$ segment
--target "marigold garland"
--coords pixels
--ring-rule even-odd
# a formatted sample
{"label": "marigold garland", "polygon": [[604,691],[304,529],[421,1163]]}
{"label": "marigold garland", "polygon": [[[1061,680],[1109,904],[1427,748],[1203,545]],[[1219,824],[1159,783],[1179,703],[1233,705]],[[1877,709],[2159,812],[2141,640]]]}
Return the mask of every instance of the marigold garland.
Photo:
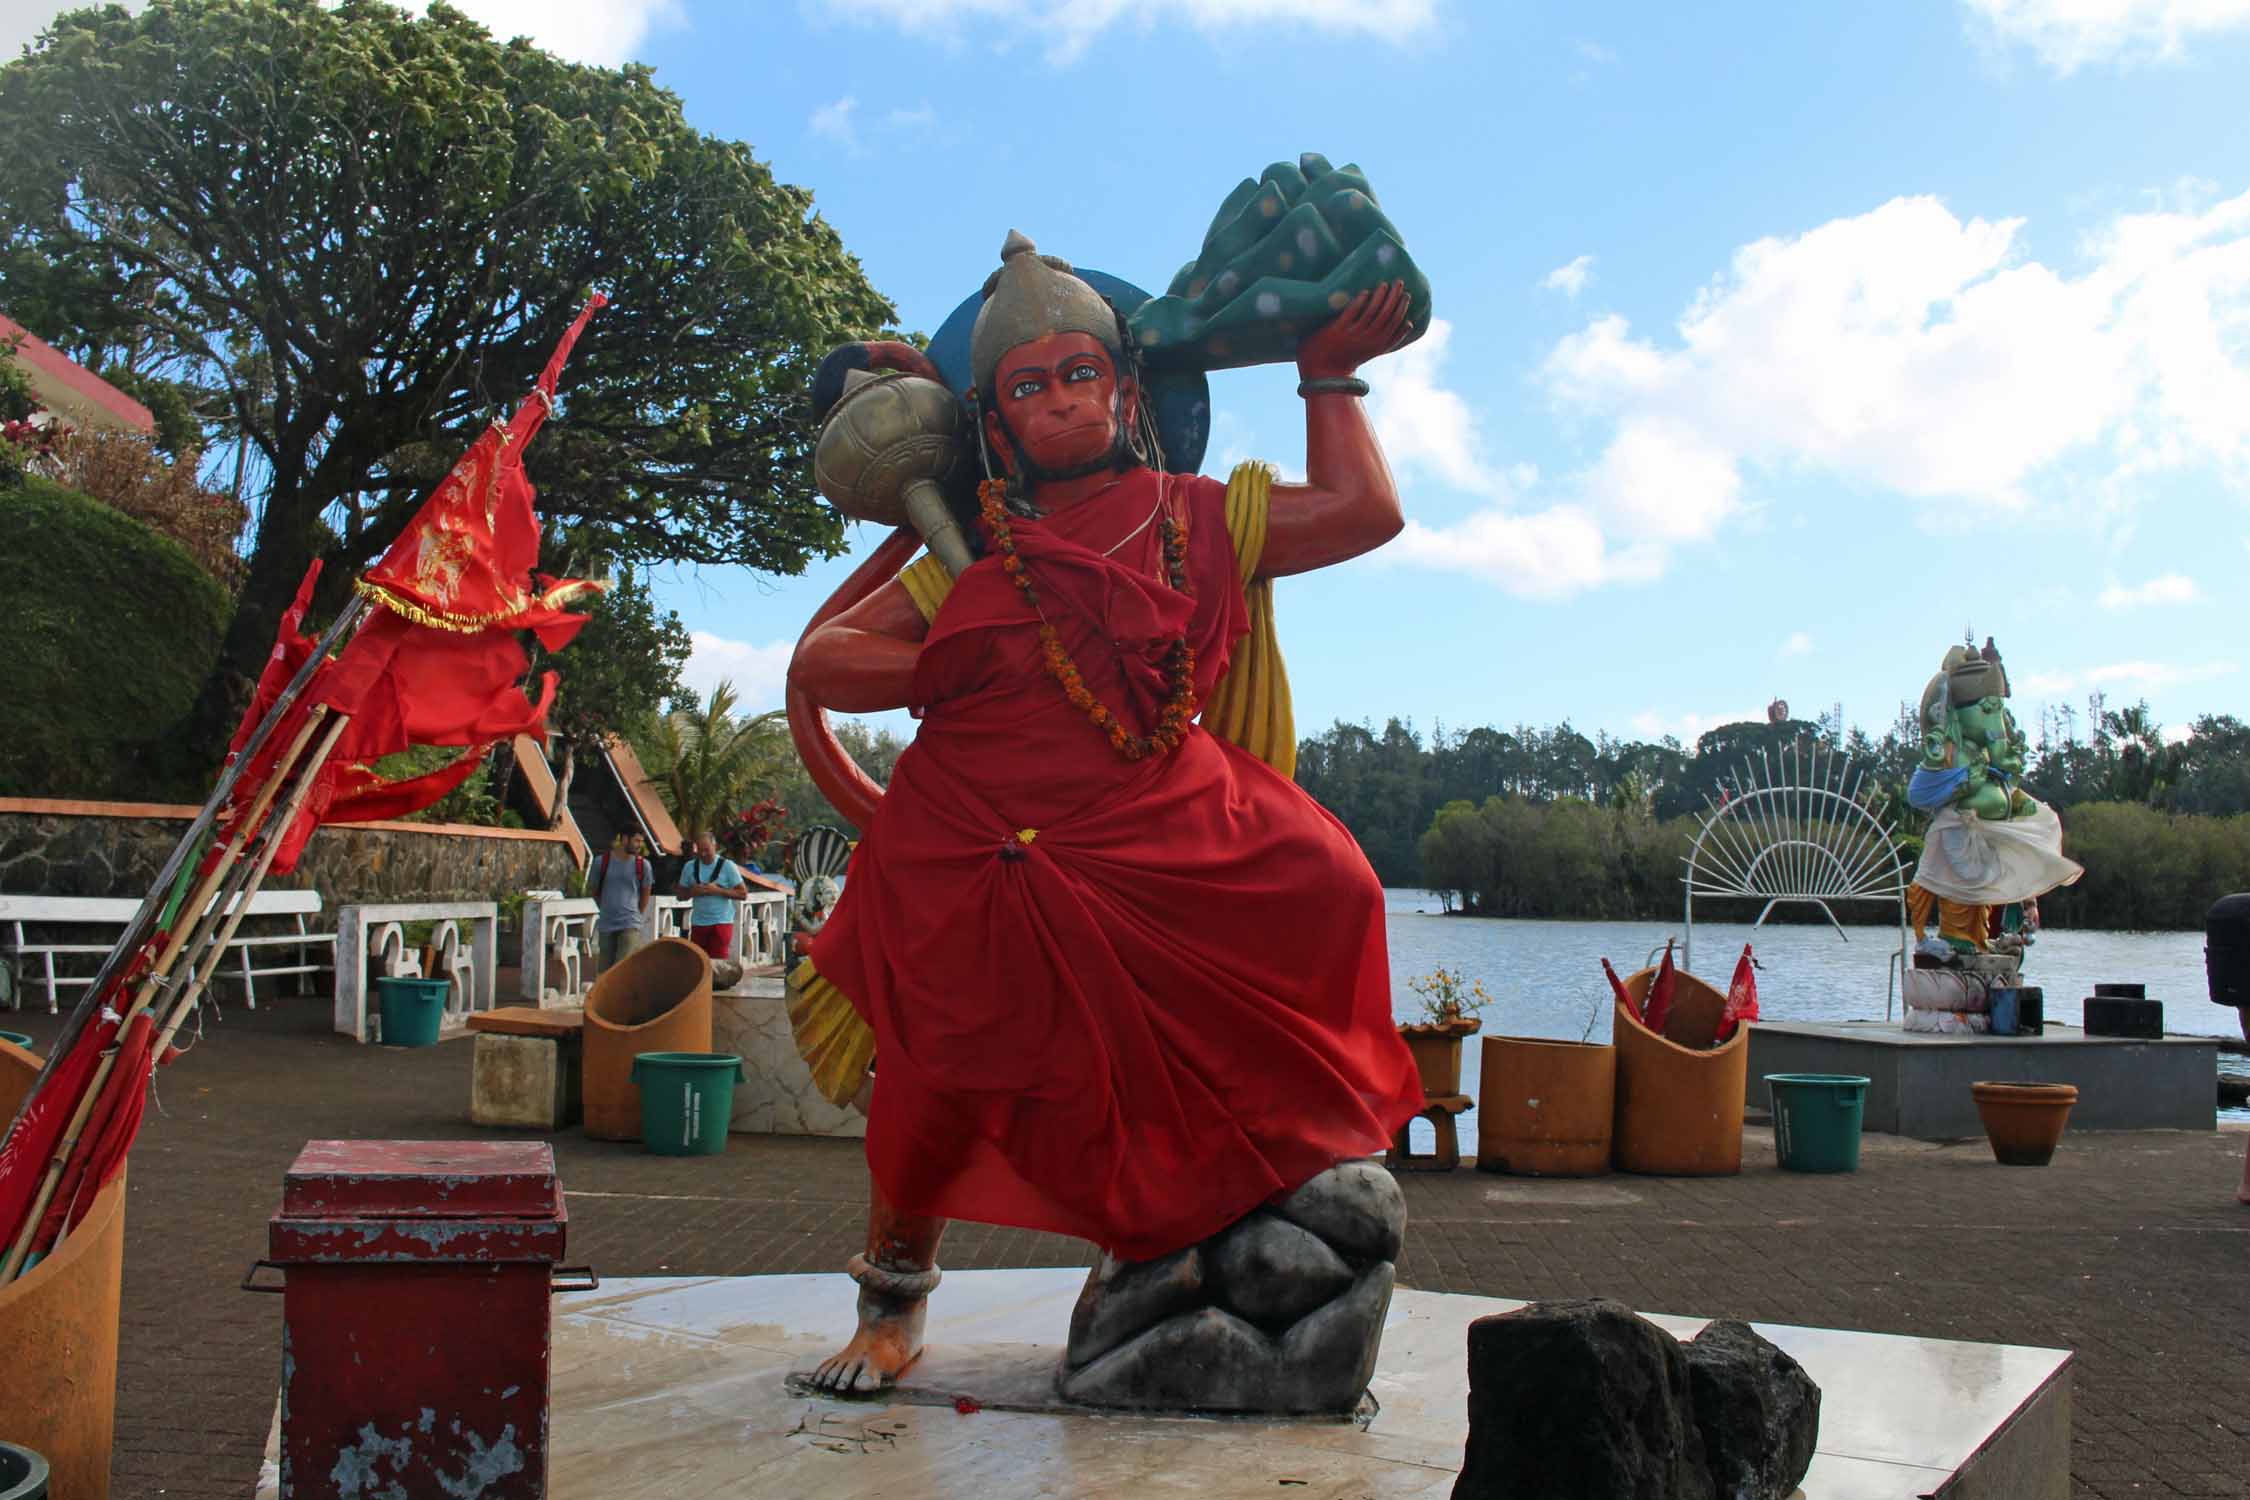
{"label": "marigold garland", "polygon": [[[1184,737],[1199,707],[1194,686],[1196,654],[1184,636],[1174,639],[1161,662],[1167,679],[1167,698],[1152,734],[1132,734],[1118,714],[1093,695],[1052,625],[1047,622],[1027,566],[1017,552],[1005,509],[1005,481],[990,478],[979,485],[980,510],[985,529],[1000,554],[1002,569],[1040,616],[1039,636],[1045,668],[1062,688],[1067,700],[1105,734],[1113,748],[1130,761],[1170,752]],[[1169,585],[1187,593],[1186,532],[1167,510],[1161,520],[1164,562]]]}

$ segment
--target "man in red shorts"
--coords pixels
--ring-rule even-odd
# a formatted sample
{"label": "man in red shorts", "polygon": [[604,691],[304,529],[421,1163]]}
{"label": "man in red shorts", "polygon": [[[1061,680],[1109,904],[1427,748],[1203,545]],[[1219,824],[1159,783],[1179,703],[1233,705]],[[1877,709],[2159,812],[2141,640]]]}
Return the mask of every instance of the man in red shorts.
{"label": "man in red shorts", "polygon": [[695,837],[693,855],[682,867],[677,895],[692,899],[690,939],[715,961],[732,957],[736,904],[747,896],[747,884],[736,864],[719,855],[714,834],[706,830]]}

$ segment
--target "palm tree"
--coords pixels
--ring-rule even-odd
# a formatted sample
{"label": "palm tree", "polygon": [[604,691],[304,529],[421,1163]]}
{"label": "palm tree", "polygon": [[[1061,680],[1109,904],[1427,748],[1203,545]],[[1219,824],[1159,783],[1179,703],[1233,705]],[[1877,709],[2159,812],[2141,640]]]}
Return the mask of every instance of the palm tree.
{"label": "palm tree", "polygon": [[730,681],[720,681],[702,705],[690,711],[676,711],[658,720],[643,759],[662,799],[687,838],[715,828],[720,818],[750,802],[754,789],[771,784],[790,756],[784,713],[778,710],[737,719],[734,712],[739,699]]}

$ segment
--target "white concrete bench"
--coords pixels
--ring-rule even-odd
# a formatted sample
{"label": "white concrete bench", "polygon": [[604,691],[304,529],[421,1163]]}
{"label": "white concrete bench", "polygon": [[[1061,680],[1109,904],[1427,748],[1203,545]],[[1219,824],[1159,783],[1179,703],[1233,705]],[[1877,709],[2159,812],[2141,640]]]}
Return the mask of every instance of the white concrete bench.
{"label": "white concrete bench", "polygon": [[[369,1041],[370,961],[375,965],[375,977],[444,977],[451,983],[440,1031],[462,1029],[471,1015],[497,1006],[497,902],[353,903],[338,907],[334,1030],[362,1042]],[[436,973],[423,975],[421,949],[405,942],[404,923],[435,923],[427,943],[437,949]],[[460,932],[464,923],[470,933],[465,945]]]}
{"label": "white concrete bench", "polygon": [[[57,956],[106,956],[113,942],[81,943],[29,939],[27,926],[76,926],[126,928],[142,903],[132,898],[70,897],[0,893],[0,924],[9,932],[18,973],[17,1007],[34,977],[45,984],[50,1014],[57,1012],[60,989],[85,987],[93,981],[92,965],[83,973],[57,972]],[[293,918],[295,931],[252,935],[238,929],[214,978],[238,978],[244,985],[246,1002],[254,1009],[256,979],[330,972],[334,967],[334,932],[311,931],[306,920],[323,910],[319,892],[262,890],[250,896],[248,916]],[[282,962],[261,961],[270,952]],[[35,959],[39,969],[35,977],[30,967]]]}

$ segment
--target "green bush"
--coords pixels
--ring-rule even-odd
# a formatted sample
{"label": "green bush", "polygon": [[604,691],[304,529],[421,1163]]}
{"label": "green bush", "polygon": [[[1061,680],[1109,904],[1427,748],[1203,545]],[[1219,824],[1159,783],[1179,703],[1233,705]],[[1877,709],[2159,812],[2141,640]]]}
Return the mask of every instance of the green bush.
{"label": "green bush", "polygon": [[0,490],[0,724],[0,795],[105,797],[127,800],[198,800],[216,767],[189,762],[178,734],[216,660],[232,608],[225,593],[178,545],[97,501],[34,478]]}

